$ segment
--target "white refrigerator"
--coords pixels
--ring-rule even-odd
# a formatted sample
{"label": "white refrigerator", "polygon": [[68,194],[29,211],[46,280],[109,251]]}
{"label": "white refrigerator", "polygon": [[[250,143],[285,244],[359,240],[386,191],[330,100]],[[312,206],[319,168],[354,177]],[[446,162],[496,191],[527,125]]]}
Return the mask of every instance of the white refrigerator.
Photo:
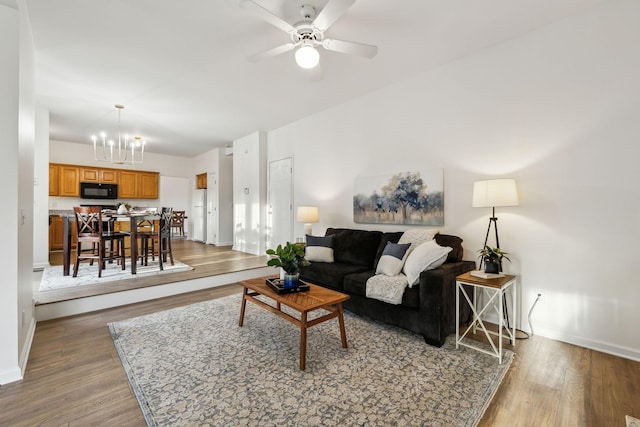
{"label": "white refrigerator", "polygon": [[206,222],[207,218],[206,211],[206,189],[197,189],[194,194],[192,214],[193,234],[192,240],[202,242],[206,242]]}

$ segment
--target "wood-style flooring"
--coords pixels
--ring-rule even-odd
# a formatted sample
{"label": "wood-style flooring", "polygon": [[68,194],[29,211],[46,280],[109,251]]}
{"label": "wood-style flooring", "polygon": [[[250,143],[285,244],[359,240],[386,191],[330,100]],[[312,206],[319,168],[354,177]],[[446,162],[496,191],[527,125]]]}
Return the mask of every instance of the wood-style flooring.
{"label": "wood-style flooring", "polygon": [[[37,325],[24,380],[0,386],[0,426],[113,426],[145,426],[145,421],[132,392],[109,333],[107,323],[240,292],[240,286],[232,284],[219,287],[70,317],[41,322]],[[516,357],[479,426],[625,426],[625,413],[640,419],[640,363],[534,335],[530,340],[519,340],[515,349]]]}

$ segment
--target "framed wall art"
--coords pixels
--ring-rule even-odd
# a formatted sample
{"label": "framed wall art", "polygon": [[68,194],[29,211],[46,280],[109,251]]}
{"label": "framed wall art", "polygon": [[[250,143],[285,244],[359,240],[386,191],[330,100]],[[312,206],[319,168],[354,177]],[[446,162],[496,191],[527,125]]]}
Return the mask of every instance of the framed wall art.
{"label": "framed wall art", "polygon": [[443,169],[430,171],[403,172],[387,175],[359,177],[355,179],[353,205],[355,223],[439,226],[444,225],[444,188]]}

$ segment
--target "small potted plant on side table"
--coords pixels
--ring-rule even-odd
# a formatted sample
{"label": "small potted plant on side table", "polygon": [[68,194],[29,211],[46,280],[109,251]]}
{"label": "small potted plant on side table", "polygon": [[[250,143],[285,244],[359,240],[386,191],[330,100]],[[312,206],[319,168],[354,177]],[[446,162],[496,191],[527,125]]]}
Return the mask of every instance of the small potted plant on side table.
{"label": "small potted plant on side table", "polygon": [[485,273],[492,273],[496,274],[502,272],[502,260],[505,259],[510,262],[510,259],[506,256],[508,253],[503,251],[499,248],[492,248],[486,245],[485,245],[483,249],[479,250],[479,257],[484,264],[484,269]]}
{"label": "small potted plant on side table", "polygon": [[299,284],[299,277],[300,267],[303,266],[309,265],[309,263],[305,258],[305,251],[303,245],[294,244],[287,242],[284,246],[278,245],[276,249],[267,249],[266,254],[271,256],[267,263],[268,266],[283,268],[284,274],[284,288],[296,288]]}

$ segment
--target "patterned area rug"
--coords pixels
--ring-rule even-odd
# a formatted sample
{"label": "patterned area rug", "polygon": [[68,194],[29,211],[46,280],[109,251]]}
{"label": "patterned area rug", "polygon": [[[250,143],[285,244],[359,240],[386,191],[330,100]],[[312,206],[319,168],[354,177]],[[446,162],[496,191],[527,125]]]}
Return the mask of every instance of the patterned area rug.
{"label": "patterned area rug", "polygon": [[311,327],[308,334],[306,371],[299,371],[299,331],[294,325],[248,302],[243,328],[238,327],[241,295],[226,297],[109,324],[113,340],[148,425],[153,426],[185,426],[204,425],[227,426],[333,426],[368,425],[473,426],[477,424],[513,360],[513,353],[508,351],[502,366],[495,358],[467,348],[455,349],[455,340],[452,335],[441,349],[426,344],[420,336],[345,312],[345,321],[349,348],[342,349],[337,319]]}
{"label": "patterned area rug", "polygon": [[158,261],[148,261],[148,266],[137,266],[137,271],[136,276],[131,275],[130,265],[127,259],[126,269],[122,270],[120,266],[115,262],[111,264],[107,263],[105,268],[102,272],[102,277],[98,279],[98,271],[96,263],[92,266],[87,262],[81,263],[78,270],[78,274],[76,278],[72,277],[73,271],[73,263],[71,266],[71,274],[68,276],[63,276],[63,266],[49,266],[44,268],[39,288],[39,292],[73,287],[85,285],[98,284],[150,275],[165,274],[183,271],[193,270],[194,268],[175,259],[173,267],[169,262],[163,263],[164,270],[160,271]]}

